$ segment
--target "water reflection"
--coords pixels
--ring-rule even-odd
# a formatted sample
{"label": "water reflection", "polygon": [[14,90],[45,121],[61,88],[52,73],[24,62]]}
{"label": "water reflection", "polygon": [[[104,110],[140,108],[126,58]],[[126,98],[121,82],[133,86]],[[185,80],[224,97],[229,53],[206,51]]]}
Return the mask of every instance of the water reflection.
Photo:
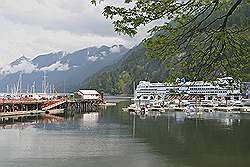
{"label": "water reflection", "polygon": [[170,113],[169,115],[165,115],[157,118],[157,120],[153,118],[149,118],[141,120],[137,118],[136,127],[136,137],[143,139],[145,143],[152,147],[152,149],[162,155],[172,163],[176,164],[176,166],[180,166],[184,165],[191,166],[246,166],[250,163],[250,137],[249,133],[250,123],[249,119],[250,117],[238,115],[231,116],[223,115],[226,117],[218,117],[215,119],[188,119],[181,113]]}
{"label": "water reflection", "polygon": [[6,127],[0,129],[0,166],[104,166],[102,167],[111,166],[144,166],[166,166],[179,167],[192,166],[196,167],[201,166],[207,167],[214,166],[222,167],[227,166],[248,166],[250,163],[250,136],[249,132],[250,126],[250,116],[246,114],[206,113],[202,118],[187,118],[185,113],[177,112],[170,112],[154,117],[145,117],[141,118],[121,111],[122,103],[114,107],[108,108],[107,111],[73,116],[75,117],[65,117],[47,116],[43,117],[15,119],[15,121],[7,120],[0,127]]}
{"label": "water reflection", "polygon": [[30,117],[31,116],[27,117],[16,117],[12,116],[14,117],[0,117],[0,130],[3,129],[24,129],[30,127],[32,127],[36,122],[36,121],[41,118],[39,118],[35,116],[34,118],[34,116]]}
{"label": "water reflection", "polygon": [[[250,114],[236,114],[220,112],[206,113],[200,118],[187,118],[184,112],[169,112],[157,117],[143,117],[142,119],[138,116],[130,115],[128,122],[132,133],[135,138],[142,140],[142,142],[147,144],[151,147],[151,151],[158,153],[168,162],[175,166],[248,166],[250,163],[250,142],[249,144],[250,138],[249,132],[250,124]],[[122,121],[119,122],[126,124]],[[119,118],[114,120],[120,120]]]}

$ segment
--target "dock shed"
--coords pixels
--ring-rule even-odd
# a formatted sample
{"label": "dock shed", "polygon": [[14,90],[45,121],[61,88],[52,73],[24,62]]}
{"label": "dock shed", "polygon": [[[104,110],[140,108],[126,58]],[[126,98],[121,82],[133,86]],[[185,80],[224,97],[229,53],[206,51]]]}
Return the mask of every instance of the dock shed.
{"label": "dock shed", "polygon": [[101,100],[102,98],[101,94],[95,90],[80,90],[76,92],[77,99],[78,98],[79,98],[83,100]]}

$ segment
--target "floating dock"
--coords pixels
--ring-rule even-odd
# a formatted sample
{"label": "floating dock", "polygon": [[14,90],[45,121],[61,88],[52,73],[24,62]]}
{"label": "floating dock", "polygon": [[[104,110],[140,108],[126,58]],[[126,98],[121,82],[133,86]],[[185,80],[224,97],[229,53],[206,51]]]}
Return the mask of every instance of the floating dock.
{"label": "floating dock", "polygon": [[[193,108],[198,111],[220,111],[229,112],[250,113],[250,106],[238,107],[234,106],[222,107],[204,107],[201,106]],[[153,111],[166,112],[168,111],[172,112],[179,111],[183,112],[187,111],[187,108],[185,107],[154,107],[150,107],[146,110]],[[127,107],[129,108],[123,108],[123,111],[127,112],[132,111],[133,111],[137,112],[142,110],[139,108]]]}
{"label": "floating dock", "polygon": [[0,117],[4,117],[17,116],[34,116],[39,115],[50,114],[55,115],[62,114],[64,113],[64,109],[55,109],[53,110],[46,111],[44,110],[39,110],[23,111],[7,112],[0,112]]}

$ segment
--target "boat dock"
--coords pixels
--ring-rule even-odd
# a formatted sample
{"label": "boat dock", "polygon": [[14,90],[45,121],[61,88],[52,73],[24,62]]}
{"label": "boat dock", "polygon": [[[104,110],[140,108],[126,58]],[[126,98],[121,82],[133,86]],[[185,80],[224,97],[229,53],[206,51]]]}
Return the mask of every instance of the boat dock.
{"label": "boat dock", "polygon": [[105,103],[103,97],[97,91],[91,90],[81,90],[77,92],[76,92],[73,98],[68,96],[58,98],[38,100],[36,99],[26,98],[14,99],[0,99],[0,117],[24,116],[31,116],[48,114],[53,115],[64,114],[75,112],[73,113],[92,112],[97,111],[102,107],[109,105],[111,105],[109,103]]}
{"label": "boat dock", "polygon": [[[250,106],[238,107],[233,106],[223,107],[207,107],[197,106],[199,107],[194,107],[195,111],[200,112],[204,112],[219,111],[241,113],[250,113]],[[187,108],[185,107],[150,107],[145,110],[151,111],[168,112],[174,112],[178,111],[183,112],[187,111]],[[140,108],[133,107],[129,107],[127,108],[123,108],[123,111],[128,112],[139,112],[143,110]]]}
{"label": "boat dock", "polygon": [[37,110],[23,111],[7,112],[0,112],[0,117],[4,117],[19,116],[34,116],[39,115],[50,114],[55,115],[62,114],[64,113],[64,109],[54,109],[52,110],[47,111],[43,110]]}

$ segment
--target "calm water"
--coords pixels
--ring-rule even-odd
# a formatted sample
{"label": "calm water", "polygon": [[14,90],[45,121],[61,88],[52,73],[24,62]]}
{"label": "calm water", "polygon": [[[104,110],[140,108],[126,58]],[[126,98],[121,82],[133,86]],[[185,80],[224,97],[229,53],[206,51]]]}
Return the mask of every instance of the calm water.
{"label": "calm water", "polygon": [[250,115],[224,115],[219,118],[211,116],[207,119],[186,119],[182,113],[173,113],[155,118],[140,118],[120,112],[122,104],[116,107],[110,108],[104,112],[87,114],[66,119],[56,118],[46,118],[30,122],[22,123],[17,123],[13,125],[0,126],[0,167],[6,167],[10,166],[17,167],[72,167],[79,166],[124,167],[159,167],[163,166],[172,167],[187,167],[191,166],[198,167],[211,167],[250,166]]}

